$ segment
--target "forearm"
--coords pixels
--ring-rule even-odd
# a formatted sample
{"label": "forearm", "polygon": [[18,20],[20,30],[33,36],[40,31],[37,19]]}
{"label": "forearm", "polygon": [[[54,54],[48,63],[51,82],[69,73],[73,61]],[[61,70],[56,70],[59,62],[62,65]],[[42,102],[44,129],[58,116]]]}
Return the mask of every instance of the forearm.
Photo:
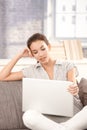
{"label": "forearm", "polygon": [[21,57],[18,53],[14,58],[13,56],[13,59],[1,70],[0,75],[0,80],[4,79],[9,75],[10,75],[11,72],[13,68],[17,62]]}

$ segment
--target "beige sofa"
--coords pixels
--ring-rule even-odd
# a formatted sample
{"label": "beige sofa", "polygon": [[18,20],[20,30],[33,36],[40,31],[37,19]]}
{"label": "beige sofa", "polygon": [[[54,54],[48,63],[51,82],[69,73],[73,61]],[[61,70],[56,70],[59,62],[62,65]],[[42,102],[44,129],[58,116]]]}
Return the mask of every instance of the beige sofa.
{"label": "beige sofa", "polygon": [[[27,130],[27,129],[24,125],[22,119],[23,112],[22,111],[22,81],[17,81],[1,82],[0,80],[0,130]],[[85,79],[83,79],[80,83],[79,85],[80,89],[80,97],[84,105],[86,105],[87,104],[87,100],[84,98],[87,98],[87,80]],[[48,118],[50,118],[57,122],[59,122],[67,120],[68,118],[65,117],[61,118],[56,116],[48,116]],[[85,89],[85,93],[84,91]]]}

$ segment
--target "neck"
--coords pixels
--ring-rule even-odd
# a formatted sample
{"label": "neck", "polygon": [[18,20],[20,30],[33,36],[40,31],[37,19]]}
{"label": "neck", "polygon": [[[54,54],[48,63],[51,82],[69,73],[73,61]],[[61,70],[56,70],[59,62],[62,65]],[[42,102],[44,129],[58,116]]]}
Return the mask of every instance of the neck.
{"label": "neck", "polygon": [[51,58],[50,58],[48,62],[44,64],[41,65],[45,68],[46,68],[50,67],[54,65],[56,60]]}
{"label": "neck", "polygon": [[54,65],[56,60],[52,59],[49,59],[49,63],[48,61],[47,63],[42,65],[44,69],[47,73],[49,77],[49,79],[53,79],[54,77]]}

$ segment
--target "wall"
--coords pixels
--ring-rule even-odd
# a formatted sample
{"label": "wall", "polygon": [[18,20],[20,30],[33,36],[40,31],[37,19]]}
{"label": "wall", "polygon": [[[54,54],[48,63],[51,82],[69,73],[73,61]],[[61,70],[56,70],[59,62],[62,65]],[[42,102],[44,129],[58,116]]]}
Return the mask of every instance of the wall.
{"label": "wall", "polygon": [[[34,33],[39,32],[43,33],[44,9],[45,8],[44,5],[46,6],[46,0],[13,0],[0,0],[0,58],[9,58],[12,56],[10,55],[9,54],[9,47],[11,47],[11,53],[14,54],[15,52],[15,48],[16,50],[19,46],[20,44],[20,47],[25,45],[28,38],[30,36]],[[14,48],[13,46],[14,44]],[[5,51],[2,51],[3,50]]]}

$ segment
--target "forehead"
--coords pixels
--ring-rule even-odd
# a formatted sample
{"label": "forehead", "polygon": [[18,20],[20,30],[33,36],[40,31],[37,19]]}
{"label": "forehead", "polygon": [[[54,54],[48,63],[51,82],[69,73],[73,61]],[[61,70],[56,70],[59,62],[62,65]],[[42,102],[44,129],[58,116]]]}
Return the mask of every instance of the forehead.
{"label": "forehead", "polygon": [[44,46],[44,47],[48,45],[43,41],[42,40],[38,40],[34,42],[33,41],[30,47],[32,49],[37,49],[43,46]]}

